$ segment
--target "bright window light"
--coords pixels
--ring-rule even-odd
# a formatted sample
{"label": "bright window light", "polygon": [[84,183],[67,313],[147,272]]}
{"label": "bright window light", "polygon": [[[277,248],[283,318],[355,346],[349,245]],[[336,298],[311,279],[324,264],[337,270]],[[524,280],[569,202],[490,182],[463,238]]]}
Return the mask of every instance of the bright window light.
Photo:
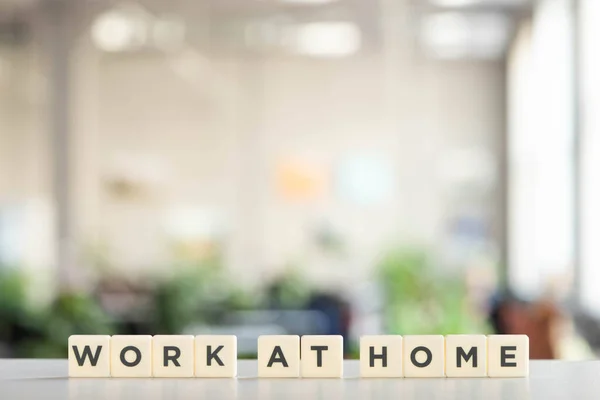
{"label": "bright window light", "polygon": [[574,252],[573,229],[573,139],[574,111],[572,107],[573,93],[571,59],[571,19],[568,0],[553,0],[540,2],[534,13],[532,24],[522,26],[509,58],[509,206],[509,283],[514,291],[524,297],[533,298],[546,294],[548,290],[568,289]]}
{"label": "bright window light", "polygon": [[291,41],[292,51],[296,53],[306,55],[318,57],[340,57],[352,55],[360,49],[361,43],[361,33],[359,29],[355,24],[347,22],[324,22],[322,23],[312,23],[296,26],[292,28]]}
{"label": "bright window light", "polygon": [[581,162],[582,171],[581,238],[582,242],[581,255],[581,299],[585,308],[596,315],[600,315],[600,292],[597,287],[600,280],[600,247],[597,242],[600,237],[600,69],[600,50],[598,46],[598,40],[600,33],[600,2],[596,0],[586,0],[581,2],[582,48],[582,61],[583,119],[582,123],[584,146],[582,147]]}

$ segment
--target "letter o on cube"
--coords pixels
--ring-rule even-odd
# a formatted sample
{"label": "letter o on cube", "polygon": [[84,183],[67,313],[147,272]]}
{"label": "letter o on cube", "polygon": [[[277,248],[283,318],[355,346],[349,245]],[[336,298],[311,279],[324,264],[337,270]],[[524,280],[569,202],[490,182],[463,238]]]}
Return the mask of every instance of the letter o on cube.
{"label": "letter o on cube", "polygon": [[116,377],[152,377],[152,337],[145,335],[117,335],[111,337],[111,376]]}
{"label": "letter o on cube", "polygon": [[445,344],[445,340],[444,336],[438,335],[409,335],[403,337],[404,365],[403,363],[405,377],[445,377],[445,356],[444,352]]}

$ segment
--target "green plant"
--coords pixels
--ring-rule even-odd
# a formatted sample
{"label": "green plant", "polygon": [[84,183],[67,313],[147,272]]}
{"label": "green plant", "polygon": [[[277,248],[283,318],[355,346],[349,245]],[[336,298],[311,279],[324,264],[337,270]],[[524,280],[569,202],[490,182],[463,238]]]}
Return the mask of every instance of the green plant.
{"label": "green plant", "polygon": [[175,334],[180,333],[192,323],[215,323],[224,316],[227,311],[252,308],[256,305],[255,297],[235,285],[236,280],[226,274],[219,258],[214,258],[187,265],[180,265],[177,270],[170,278],[160,282],[153,292],[150,320],[150,325],[154,332],[159,332],[165,334]]}
{"label": "green plant", "polygon": [[205,316],[204,310],[200,306],[205,293],[205,283],[203,279],[202,271],[190,270],[177,274],[173,277],[159,284],[153,293],[150,321],[153,330],[162,334],[174,334],[179,333],[191,322],[199,322],[203,320]]}
{"label": "green plant", "polygon": [[389,332],[399,334],[446,334],[489,331],[485,323],[467,309],[466,302],[467,293],[463,282],[457,276],[446,276],[432,271],[431,264],[426,252],[417,250],[397,250],[390,253],[384,258],[379,266],[379,276],[385,298],[385,316]]}
{"label": "green plant", "polygon": [[46,308],[36,311],[34,318],[39,337],[35,337],[30,340],[24,340],[19,347],[19,354],[24,357],[49,358],[65,358],[67,354],[67,344],[69,336],[77,334],[101,334],[110,335],[115,333],[112,321],[93,297],[82,293],[62,293]]}
{"label": "green plant", "polygon": [[5,266],[0,266],[0,340],[7,341],[11,340],[15,326],[21,324],[26,323],[30,310],[28,305],[26,291],[26,280],[23,274],[19,273],[16,268]]}
{"label": "green plant", "polygon": [[303,307],[311,294],[312,290],[309,284],[304,278],[298,267],[291,265],[286,268],[284,272],[273,281],[267,288],[267,300],[270,306],[283,309],[295,309]]}
{"label": "green plant", "polygon": [[113,334],[112,324],[108,317],[94,299],[87,295],[79,293],[62,293],[47,307],[35,308],[29,303],[27,293],[29,282],[26,275],[18,268],[1,268],[0,273],[0,340],[7,342],[14,357],[31,357],[42,358],[51,357],[64,358],[67,354],[67,341],[69,336],[75,334]]}

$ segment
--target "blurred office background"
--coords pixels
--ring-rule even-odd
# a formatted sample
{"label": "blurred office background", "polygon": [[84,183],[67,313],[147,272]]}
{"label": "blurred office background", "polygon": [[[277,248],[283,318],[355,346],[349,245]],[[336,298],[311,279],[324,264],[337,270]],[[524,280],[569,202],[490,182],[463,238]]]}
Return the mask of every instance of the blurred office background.
{"label": "blurred office background", "polygon": [[179,334],[225,333],[238,335],[240,357],[253,357],[258,334],[344,334],[347,357],[355,357],[358,338],[363,334],[527,333],[531,337],[531,358],[587,359],[600,352],[600,138],[600,10],[596,0],[0,0],[0,357],[65,357],[69,334]]}

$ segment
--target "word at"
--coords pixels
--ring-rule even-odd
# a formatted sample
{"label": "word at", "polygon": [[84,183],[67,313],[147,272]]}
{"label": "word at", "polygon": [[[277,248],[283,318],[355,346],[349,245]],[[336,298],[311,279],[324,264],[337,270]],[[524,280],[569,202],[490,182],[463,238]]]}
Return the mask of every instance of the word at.
{"label": "word at", "polygon": [[[395,378],[416,377],[527,377],[529,372],[529,338],[525,335],[420,335],[410,336],[388,335],[361,336],[360,343],[360,375],[365,378],[388,377]],[[237,337],[230,335],[214,335],[188,336],[184,335],[126,336],[78,335],[69,337],[69,377],[166,377],[233,378],[237,376]],[[258,378],[341,378],[343,374],[343,338],[339,336],[316,336],[275,335],[258,337]]]}

